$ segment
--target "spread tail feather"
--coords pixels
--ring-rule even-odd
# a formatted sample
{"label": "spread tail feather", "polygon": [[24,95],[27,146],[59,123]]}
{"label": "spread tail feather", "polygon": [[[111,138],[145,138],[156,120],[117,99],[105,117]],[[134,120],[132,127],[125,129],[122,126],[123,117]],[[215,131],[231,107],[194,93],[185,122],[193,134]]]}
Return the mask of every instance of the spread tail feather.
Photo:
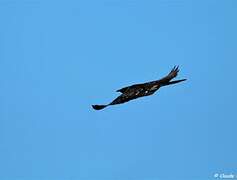
{"label": "spread tail feather", "polygon": [[92,105],[93,109],[98,110],[99,110],[103,109],[109,105]]}
{"label": "spread tail feather", "polygon": [[174,84],[187,80],[188,79],[180,79],[182,80],[177,80],[168,82],[163,85],[164,86]]}

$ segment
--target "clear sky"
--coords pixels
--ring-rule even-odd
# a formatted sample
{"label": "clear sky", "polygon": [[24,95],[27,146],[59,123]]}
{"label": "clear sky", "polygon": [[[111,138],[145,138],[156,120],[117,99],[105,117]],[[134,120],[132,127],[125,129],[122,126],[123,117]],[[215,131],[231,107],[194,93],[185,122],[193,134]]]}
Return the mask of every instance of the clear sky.
{"label": "clear sky", "polygon": [[[237,149],[236,138],[237,117],[236,113],[237,89],[236,63],[237,57],[237,0],[70,0],[66,1],[54,0],[0,0],[0,165],[0,180],[119,180],[204,179],[214,179],[213,173],[237,173]],[[117,106],[107,108],[102,111],[94,111],[90,104],[101,104],[109,102],[119,95],[116,90],[127,85],[158,79],[167,74],[174,65],[180,65],[179,78],[187,78],[188,81],[169,87],[163,88],[154,95]]]}

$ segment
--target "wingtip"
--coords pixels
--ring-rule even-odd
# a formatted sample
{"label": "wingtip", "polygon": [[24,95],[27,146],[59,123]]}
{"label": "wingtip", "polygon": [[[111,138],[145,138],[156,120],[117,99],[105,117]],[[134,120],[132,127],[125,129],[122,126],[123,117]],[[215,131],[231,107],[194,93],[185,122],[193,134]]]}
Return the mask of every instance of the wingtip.
{"label": "wingtip", "polygon": [[175,69],[175,71],[177,71],[178,73],[179,69],[179,65],[177,65]]}
{"label": "wingtip", "polygon": [[186,79],[181,79],[181,81],[180,82],[188,80]]}
{"label": "wingtip", "polygon": [[171,72],[177,72],[178,74],[179,70],[179,65],[175,65],[172,69]]}
{"label": "wingtip", "polygon": [[179,71],[179,65],[175,65],[172,69],[171,71]]}
{"label": "wingtip", "polygon": [[95,110],[100,110],[105,108],[106,107],[108,106],[106,105],[92,105],[92,108]]}

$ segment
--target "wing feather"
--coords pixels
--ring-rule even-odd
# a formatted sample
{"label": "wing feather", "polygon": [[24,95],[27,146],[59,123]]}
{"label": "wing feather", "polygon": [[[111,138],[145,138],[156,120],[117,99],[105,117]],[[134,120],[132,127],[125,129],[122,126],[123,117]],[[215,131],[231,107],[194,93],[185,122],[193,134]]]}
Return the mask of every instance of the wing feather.
{"label": "wing feather", "polygon": [[179,71],[179,66],[174,66],[173,68],[168,75],[159,80],[161,83],[164,82],[168,82],[177,76]]}

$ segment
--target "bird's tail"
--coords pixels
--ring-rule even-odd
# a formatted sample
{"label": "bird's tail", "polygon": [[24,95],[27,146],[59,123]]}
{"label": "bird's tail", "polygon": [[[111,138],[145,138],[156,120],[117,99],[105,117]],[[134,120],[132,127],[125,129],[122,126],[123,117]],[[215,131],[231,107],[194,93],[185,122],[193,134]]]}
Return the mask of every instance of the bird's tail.
{"label": "bird's tail", "polygon": [[170,81],[162,85],[165,86],[178,83],[184,81],[188,79],[182,79],[180,80]]}
{"label": "bird's tail", "polygon": [[103,109],[109,105],[92,105],[93,109],[98,110],[99,110]]}

